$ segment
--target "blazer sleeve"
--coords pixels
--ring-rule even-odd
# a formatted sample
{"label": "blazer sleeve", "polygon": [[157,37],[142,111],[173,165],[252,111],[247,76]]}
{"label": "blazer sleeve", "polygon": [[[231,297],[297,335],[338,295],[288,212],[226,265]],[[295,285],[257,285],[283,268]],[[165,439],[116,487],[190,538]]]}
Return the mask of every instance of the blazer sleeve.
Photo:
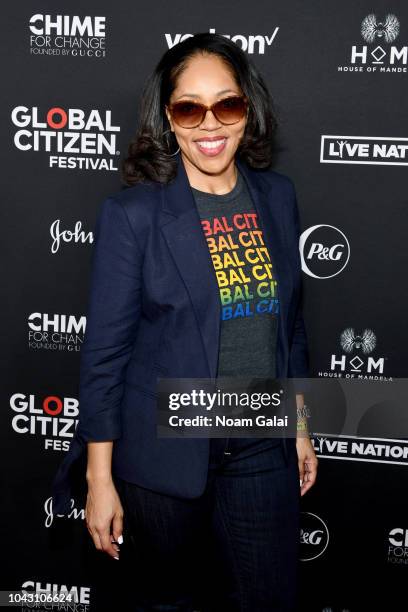
{"label": "blazer sleeve", "polygon": [[53,514],[66,512],[70,501],[71,487],[70,479],[72,465],[85,452],[87,441],[107,441],[121,437],[121,401],[123,394],[126,368],[130,358],[140,317],[141,301],[142,253],[122,203],[114,198],[107,198],[101,205],[97,218],[94,234],[86,329],[80,359],[79,388],[79,421],[67,455],[62,462],[53,481]]}
{"label": "blazer sleeve", "polygon": [[[300,232],[300,223],[296,192],[293,182],[289,181],[289,194],[290,228],[288,233],[289,237],[289,246],[293,255],[296,274],[300,276],[300,289],[296,305],[295,317],[292,336],[289,340],[289,356],[288,377],[293,378],[310,378],[309,353],[307,335],[302,310],[302,297],[303,291],[301,261],[299,248]],[[309,388],[307,381],[300,381],[294,385],[297,392],[301,393]]]}

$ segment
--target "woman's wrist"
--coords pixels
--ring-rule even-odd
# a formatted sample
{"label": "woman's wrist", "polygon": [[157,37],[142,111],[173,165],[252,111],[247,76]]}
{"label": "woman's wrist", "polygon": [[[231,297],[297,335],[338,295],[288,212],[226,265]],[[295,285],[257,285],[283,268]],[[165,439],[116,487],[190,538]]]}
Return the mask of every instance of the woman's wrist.
{"label": "woman's wrist", "polygon": [[304,400],[304,394],[296,394],[297,419],[297,437],[309,437],[308,424],[308,412]]}
{"label": "woman's wrist", "polygon": [[110,473],[96,473],[91,471],[87,471],[86,474],[86,479],[89,485],[90,484],[110,484],[112,481],[112,474]]}
{"label": "woman's wrist", "polygon": [[309,438],[310,436],[309,437],[308,425],[306,417],[299,417],[297,421],[297,438]]}
{"label": "woman's wrist", "polygon": [[88,442],[88,458],[86,474],[86,479],[89,485],[107,485],[112,483],[111,462],[112,464],[112,441],[105,441],[103,442]]}

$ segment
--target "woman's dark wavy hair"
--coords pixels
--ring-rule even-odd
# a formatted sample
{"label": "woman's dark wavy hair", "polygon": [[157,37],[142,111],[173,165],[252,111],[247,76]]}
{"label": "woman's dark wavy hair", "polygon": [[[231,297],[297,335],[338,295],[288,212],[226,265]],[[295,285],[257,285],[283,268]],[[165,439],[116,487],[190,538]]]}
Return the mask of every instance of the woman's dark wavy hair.
{"label": "woman's dark wavy hair", "polygon": [[[122,176],[126,185],[131,186],[140,182],[153,181],[167,183],[175,176],[177,167],[177,157],[168,155],[178,147],[173,131],[164,136],[163,134],[171,128],[164,110],[176,85],[177,78],[185,68],[189,59],[199,54],[214,54],[221,58],[233,72],[236,82],[249,101],[249,110],[245,132],[236,153],[251,167],[261,169],[269,168],[272,162],[273,144],[273,137],[277,126],[277,122],[271,97],[261,75],[242,49],[223,35],[207,33],[199,33],[175,45],[164,54],[148,80],[142,94],[137,132],[128,147],[128,153],[122,164]],[[173,141],[173,147],[167,138],[169,134]]]}

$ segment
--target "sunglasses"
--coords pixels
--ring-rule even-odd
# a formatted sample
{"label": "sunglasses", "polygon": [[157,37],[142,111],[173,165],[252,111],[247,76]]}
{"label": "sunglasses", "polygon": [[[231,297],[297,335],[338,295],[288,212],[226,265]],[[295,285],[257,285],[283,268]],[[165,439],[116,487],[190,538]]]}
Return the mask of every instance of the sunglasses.
{"label": "sunglasses", "polygon": [[248,107],[248,103],[246,98],[242,96],[230,96],[208,106],[192,101],[180,101],[168,106],[170,112],[175,123],[184,128],[194,128],[199,126],[203,121],[208,110],[211,110],[214,115],[219,122],[225,125],[231,125],[240,121],[245,115]]}

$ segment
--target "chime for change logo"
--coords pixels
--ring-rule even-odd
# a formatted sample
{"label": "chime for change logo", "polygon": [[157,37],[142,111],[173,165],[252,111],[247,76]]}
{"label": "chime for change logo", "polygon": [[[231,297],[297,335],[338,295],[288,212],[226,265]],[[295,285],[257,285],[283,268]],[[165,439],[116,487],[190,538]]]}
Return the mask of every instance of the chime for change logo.
{"label": "chime for change logo", "polygon": [[86,327],[86,316],[77,316],[73,314],[30,312],[27,318],[28,334],[28,345],[30,349],[42,349],[52,351],[58,351],[74,353],[79,353],[84,340],[84,336]]}
{"label": "chime for change logo", "polygon": [[106,18],[102,16],[87,16],[83,17],[67,15],[37,14],[31,16],[29,21],[30,41],[30,51],[31,55],[101,58],[106,57],[105,36]]}
{"label": "chime for change logo", "polygon": [[40,611],[45,610],[70,610],[73,612],[89,612],[91,603],[91,587],[80,585],[62,584],[38,581],[37,579],[26,579],[21,585],[21,595],[15,600],[21,604],[21,610],[27,605],[27,609],[35,609]]}
{"label": "chime for change logo", "polygon": [[111,110],[101,111],[97,109],[86,110],[75,108],[52,107],[44,110],[37,107],[30,107],[19,105],[12,109],[11,116],[12,125],[17,128],[14,137],[14,145],[18,150],[27,154],[37,153],[46,157],[50,168],[86,170],[98,170],[117,171],[116,158],[120,153],[118,149],[117,138],[121,127],[113,124]]}

